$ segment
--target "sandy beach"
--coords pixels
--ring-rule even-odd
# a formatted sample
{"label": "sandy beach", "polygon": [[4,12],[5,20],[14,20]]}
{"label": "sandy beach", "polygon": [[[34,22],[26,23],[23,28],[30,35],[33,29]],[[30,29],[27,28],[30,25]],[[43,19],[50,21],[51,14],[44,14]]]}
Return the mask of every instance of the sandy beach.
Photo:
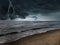
{"label": "sandy beach", "polygon": [[47,31],[47,32],[39,34],[37,34],[25,37],[15,41],[7,43],[1,44],[0,45],[60,45],[60,29],[56,29],[56,30]]}

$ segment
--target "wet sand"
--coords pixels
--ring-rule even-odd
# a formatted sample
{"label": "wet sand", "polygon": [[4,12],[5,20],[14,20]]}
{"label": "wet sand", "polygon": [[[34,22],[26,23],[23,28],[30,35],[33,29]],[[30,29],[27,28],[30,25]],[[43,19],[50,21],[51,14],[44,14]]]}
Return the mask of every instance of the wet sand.
{"label": "wet sand", "polygon": [[60,29],[55,29],[57,30],[52,30],[44,33],[32,35],[27,37],[25,37],[16,41],[11,42],[7,43],[1,44],[0,45],[60,45]]}

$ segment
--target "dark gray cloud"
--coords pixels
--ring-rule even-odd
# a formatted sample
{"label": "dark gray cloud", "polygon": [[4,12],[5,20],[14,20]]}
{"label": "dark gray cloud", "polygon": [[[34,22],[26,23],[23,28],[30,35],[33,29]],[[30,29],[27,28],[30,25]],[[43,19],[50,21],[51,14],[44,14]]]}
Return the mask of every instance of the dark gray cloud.
{"label": "dark gray cloud", "polygon": [[[49,17],[49,20],[59,20],[60,16],[59,16],[60,15],[59,12],[60,12],[60,0],[11,0],[11,1],[14,7],[15,14],[13,14],[13,8],[10,8],[10,12],[9,13],[10,13],[9,18],[7,14],[8,13],[8,6],[9,6],[9,3],[8,0],[0,0],[0,19],[3,20],[10,18],[10,19],[14,19],[18,17],[18,18],[22,18],[24,20],[24,19],[29,18],[29,15],[30,17],[33,17],[31,18],[32,21],[32,18],[34,19],[34,18],[37,18],[35,20],[37,19],[39,20],[42,19],[43,20],[46,19],[47,20],[48,18],[47,17]],[[30,16],[31,14],[32,16]],[[34,16],[35,15],[35,16]],[[39,15],[40,15],[40,16]],[[39,17],[38,16],[39,16]],[[42,17],[42,18],[41,18]]]}

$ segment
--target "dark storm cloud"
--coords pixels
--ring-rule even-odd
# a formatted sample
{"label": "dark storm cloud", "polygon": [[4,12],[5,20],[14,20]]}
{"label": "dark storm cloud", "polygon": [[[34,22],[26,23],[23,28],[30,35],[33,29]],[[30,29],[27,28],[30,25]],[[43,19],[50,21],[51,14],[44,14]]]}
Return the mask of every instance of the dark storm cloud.
{"label": "dark storm cloud", "polygon": [[19,4],[23,4],[20,6],[26,10],[36,12],[48,12],[55,11],[60,9],[60,8],[59,4],[60,6],[59,0],[18,0],[22,3],[16,3]]}
{"label": "dark storm cloud", "polygon": [[[37,14],[39,14],[39,13],[43,15],[41,16],[51,16],[49,15],[55,16],[50,13],[56,13],[54,12],[60,11],[60,0],[11,0],[12,4],[13,4],[15,13],[17,15],[12,15],[13,11],[12,7],[11,9],[10,7],[10,13],[9,11],[10,15],[9,18],[11,19],[18,18],[16,17],[20,18],[24,18],[25,20],[26,16],[30,15],[29,11],[30,12],[34,14],[32,15]],[[9,3],[8,0],[0,0],[0,19],[4,19],[2,20],[7,19],[8,19],[8,15],[7,15]],[[54,15],[57,16],[57,15],[58,14]],[[39,15],[37,15],[37,16],[38,16]],[[54,17],[53,16],[53,18],[54,18]]]}

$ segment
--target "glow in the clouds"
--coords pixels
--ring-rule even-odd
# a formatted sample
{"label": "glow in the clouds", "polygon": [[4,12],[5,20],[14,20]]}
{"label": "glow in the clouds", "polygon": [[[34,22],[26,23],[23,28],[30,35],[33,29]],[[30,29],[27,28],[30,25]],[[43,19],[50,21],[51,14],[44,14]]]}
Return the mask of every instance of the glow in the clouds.
{"label": "glow in the clouds", "polygon": [[60,12],[55,12],[55,13],[43,14],[32,14],[28,15],[25,19],[19,18],[13,19],[16,21],[59,21],[60,19]]}
{"label": "glow in the clouds", "polygon": [[26,19],[19,18],[13,19],[16,21],[48,21],[52,20],[48,18],[50,17],[43,16],[40,14],[36,14],[38,15],[30,15],[25,18]]}

